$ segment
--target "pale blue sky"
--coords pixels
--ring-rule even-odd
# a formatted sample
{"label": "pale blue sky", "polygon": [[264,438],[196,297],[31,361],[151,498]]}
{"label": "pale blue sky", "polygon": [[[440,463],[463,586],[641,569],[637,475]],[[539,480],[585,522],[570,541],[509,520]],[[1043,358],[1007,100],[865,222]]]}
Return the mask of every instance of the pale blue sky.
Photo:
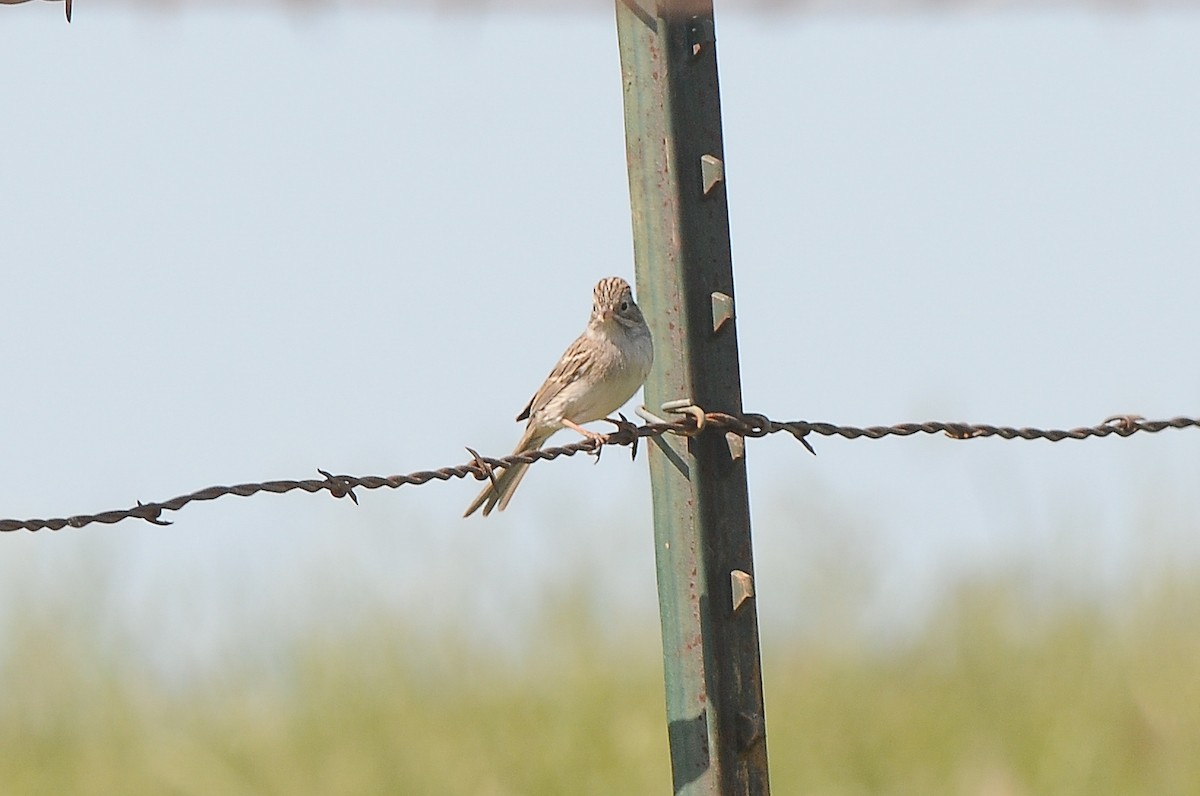
{"label": "pale blue sky", "polygon": [[[91,512],[170,497],[215,483],[314,476],[316,469],[380,475],[462,462],[464,445],[503,455],[520,435],[514,416],[585,321],[594,281],[632,272],[619,71],[612,14],[474,16],[372,11],[293,15],[269,9],[152,14],[105,7],[78,9],[69,28],[54,5],[0,8],[0,109],[7,129],[0,164],[4,391],[0,395],[0,435],[6,453],[0,515],[17,518]],[[717,28],[746,408],[773,416],[864,425],[933,419],[1048,426],[1090,425],[1117,411],[1161,417],[1200,412],[1195,297],[1200,286],[1200,15],[1049,13],[818,17],[740,15],[718,7]],[[19,590],[70,599],[72,583],[116,585],[96,613],[129,620],[162,659],[200,664],[261,630],[335,621],[367,599],[422,620],[502,629],[591,566],[602,608],[656,628],[646,465],[611,451],[596,468],[583,459],[535,468],[504,515],[459,520],[477,484],[460,482],[361,494],[362,506],[299,493],[190,506],[168,530],[141,524],[3,536],[2,575]],[[816,459],[784,437],[748,445],[763,625],[774,635],[816,621],[829,583],[867,581],[881,627],[914,615],[955,578],[1015,562],[1035,573],[1075,572],[1073,583],[1119,583],[1146,562],[1196,559],[1200,466],[1195,431],[1080,443],[816,440]]]}

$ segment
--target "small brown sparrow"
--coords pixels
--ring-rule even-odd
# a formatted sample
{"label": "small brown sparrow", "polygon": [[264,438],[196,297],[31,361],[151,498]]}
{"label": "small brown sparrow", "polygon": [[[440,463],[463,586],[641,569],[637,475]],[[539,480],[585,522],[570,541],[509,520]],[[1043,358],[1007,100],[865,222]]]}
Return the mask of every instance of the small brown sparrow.
{"label": "small brown sparrow", "polygon": [[[555,433],[564,427],[572,429],[590,439],[605,440],[606,436],[583,428],[582,424],[605,418],[625,403],[645,381],[654,359],[651,333],[626,281],[618,277],[602,279],[595,287],[592,312],[586,329],[566,350],[547,378],[517,419],[529,421],[514,454],[539,449]],[[464,516],[469,516],[482,506],[485,517],[495,508],[503,511],[530,465],[514,464],[496,476],[496,485],[488,484],[467,509]]]}

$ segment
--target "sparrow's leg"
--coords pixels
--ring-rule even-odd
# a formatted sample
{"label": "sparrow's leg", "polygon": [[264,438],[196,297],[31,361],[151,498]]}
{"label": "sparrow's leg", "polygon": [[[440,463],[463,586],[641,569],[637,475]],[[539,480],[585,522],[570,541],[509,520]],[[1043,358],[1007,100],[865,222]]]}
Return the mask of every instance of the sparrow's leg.
{"label": "sparrow's leg", "polygon": [[607,442],[607,435],[598,433],[585,428],[567,419],[563,419],[562,423],[564,427],[571,429],[583,435],[586,439],[591,440],[597,443],[591,454],[595,456],[598,462],[603,445]]}

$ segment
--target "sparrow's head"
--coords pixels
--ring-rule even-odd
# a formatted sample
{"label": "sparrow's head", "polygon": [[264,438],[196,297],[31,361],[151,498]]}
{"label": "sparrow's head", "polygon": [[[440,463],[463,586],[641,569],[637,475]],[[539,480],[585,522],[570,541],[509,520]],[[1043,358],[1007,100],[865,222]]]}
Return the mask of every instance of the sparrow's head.
{"label": "sparrow's head", "polygon": [[625,280],[619,277],[610,277],[602,280],[595,286],[592,317],[595,321],[606,322],[612,321],[626,328],[631,328],[643,325],[645,321],[641,312],[634,300],[631,287]]}

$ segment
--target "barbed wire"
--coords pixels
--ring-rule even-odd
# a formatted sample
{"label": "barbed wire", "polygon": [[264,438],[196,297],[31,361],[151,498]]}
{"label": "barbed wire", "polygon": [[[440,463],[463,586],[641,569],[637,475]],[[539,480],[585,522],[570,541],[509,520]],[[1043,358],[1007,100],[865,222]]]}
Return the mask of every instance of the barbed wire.
{"label": "barbed wire", "polygon": [[681,418],[670,422],[642,410],[640,414],[652,420],[639,426],[624,419],[609,421],[618,427],[603,443],[588,439],[562,446],[544,448],[498,458],[484,457],[467,447],[473,459],[465,464],[390,476],[363,476],[337,475],[318,469],[322,479],[280,480],[225,486],[214,486],[162,502],[142,503],[127,509],[52,519],[0,520],[0,532],[51,530],[115,523],[128,519],[141,519],[161,527],[173,524],[161,518],[162,511],[178,511],[192,502],[213,500],[228,495],[247,497],[263,492],[282,494],[296,490],[314,493],[327,490],[335,498],[349,497],[357,505],[356,489],[394,488],[471,477],[495,482],[494,470],[587,452],[598,457],[605,446],[629,446],[635,459],[640,438],[661,436],[668,433],[694,436],[712,428],[752,439],[786,431],[815,454],[808,436],[879,439],[890,436],[906,437],[918,434],[942,434],[958,440],[992,438],[1058,441],[1118,436],[1127,437],[1139,432],[1154,433],[1170,428],[1200,427],[1200,419],[1187,417],[1150,421],[1136,415],[1115,415],[1094,426],[1060,430],[935,421],[884,426],[858,427],[806,421],[775,421],[762,414],[707,412],[691,404],[664,406]]}

